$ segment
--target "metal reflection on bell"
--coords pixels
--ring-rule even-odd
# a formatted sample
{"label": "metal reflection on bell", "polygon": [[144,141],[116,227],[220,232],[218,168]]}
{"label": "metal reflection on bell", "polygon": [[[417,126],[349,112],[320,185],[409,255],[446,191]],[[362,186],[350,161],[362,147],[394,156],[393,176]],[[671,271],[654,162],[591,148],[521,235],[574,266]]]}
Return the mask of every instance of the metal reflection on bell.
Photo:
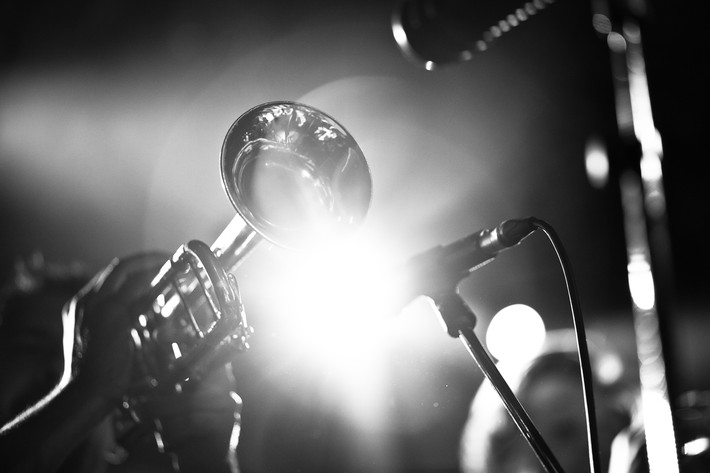
{"label": "metal reflection on bell", "polygon": [[310,249],[346,235],[361,223],[369,207],[372,186],[369,169],[361,149],[349,133],[331,117],[314,108],[294,102],[271,102],[252,108],[235,121],[225,138],[221,159],[222,177],[225,188],[236,210],[246,223],[262,237],[275,244],[290,249]]}

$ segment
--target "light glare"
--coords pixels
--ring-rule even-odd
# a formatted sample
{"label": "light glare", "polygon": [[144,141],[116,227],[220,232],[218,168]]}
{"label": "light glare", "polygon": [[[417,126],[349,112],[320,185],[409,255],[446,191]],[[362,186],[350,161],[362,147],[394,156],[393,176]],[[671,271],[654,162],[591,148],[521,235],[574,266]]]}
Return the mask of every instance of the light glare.
{"label": "light glare", "polygon": [[710,448],[710,439],[707,437],[701,437],[685,443],[683,447],[683,453],[687,456],[696,456],[705,452]]}
{"label": "light glare", "polygon": [[541,317],[533,308],[523,304],[513,304],[502,309],[493,317],[486,334],[486,343],[491,355],[502,361],[521,360],[530,359],[540,351],[546,336],[545,327]]}
{"label": "light glare", "polygon": [[322,366],[327,365],[338,366],[340,371],[346,363],[351,371],[360,371],[359,363],[365,361],[362,357],[363,346],[370,347],[384,341],[389,322],[396,313],[388,313],[387,308],[392,307],[398,284],[393,272],[387,270],[387,256],[380,251],[359,246],[353,242],[334,248],[317,252],[284,254],[281,263],[277,292],[280,296],[276,302],[281,327],[289,333],[289,343],[293,344],[292,351]]}
{"label": "light glare", "polygon": [[406,47],[408,43],[407,36],[405,31],[400,23],[394,23],[392,26],[392,30],[394,38],[397,44],[401,47]]}
{"label": "light glare", "polygon": [[642,256],[633,258],[628,265],[628,276],[629,288],[633,303],[641,310],[651,310],[655,305],[655,287],[650,265]]}
{"label": "light glare", "polygon": [[608,183],[610,166],[606,150],[599,139],[594,138],[589,140],[586,146],[585,155],[585,167],[588,179],[591,185],[596,188],[602,188]]}
{"label": "light glare", "polygon": [[171,345],[171,346],[175,359],[178,359],[182,357],[182,354],[180,349],[177,343],[173,342]]}
{"label": "light glare", "polygon": [[642,397],[643,416],[651,418],[658,428],[659,425],[671,426],[671,429],[659,429],[661,428],[646,429],[645,433],[650,469],[651,473],[671,472],[679,470],[678,461],[675,453],[675,438],[670,407],[669,402],[662,393],[655,392],[643,391]]}
{"label": "light glare", "polygon": [[362,247],[352,242],[339,247],[313,253],[293,253],[281,255],[277,307],[278,331],[288,335],[280,338],[281,346],[299,366],[322,375],[328,392],[338,403],[342,415],[359,428],[372,433],[381,430],[387,417],[384,413],[387,357],[394,334],[396,317],[384,317],[383,307],[389,305],[396,283],[390,271],[386,271],[388,256],[372,247]]}
{"label": "light glare", "polygon": [[624,369],[622,361],[617,355],[607,354],[598,360],[597,373],[600,382],[607,385],[611,385],[619,380],[623,374]]}

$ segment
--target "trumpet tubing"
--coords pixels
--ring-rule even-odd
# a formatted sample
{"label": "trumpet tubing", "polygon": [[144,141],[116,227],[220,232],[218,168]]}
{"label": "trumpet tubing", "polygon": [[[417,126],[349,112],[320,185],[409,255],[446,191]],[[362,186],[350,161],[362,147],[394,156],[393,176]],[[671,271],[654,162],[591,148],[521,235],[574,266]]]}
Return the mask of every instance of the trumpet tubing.
{"label": "trumpet tubing", "polygon": [[131,332],[135,347],[135,373],[133,386],[125,396],[122,408],[134,422],[145,423],[152,417],[145,410],[146,401],[154,389],[174,389],[189,380],[198,379],[206,372],[229,361],[235,353],[247,349],[251,329],[248,325],[234,271],[255,246],[262,240],[293,250],[310,250],[345,236],[361,223],[369,208],[372,186],[369,168],[361,149],[345,128],[328,115],[314,108],[294,102],[269,102],[250,109],[233,123],[226,136],[221,151],[221,169],[223,186],[237,214],[210,247],[199,241],[191,241],[181,246],[153,280],[149,294],[135,304],[136,321]]}

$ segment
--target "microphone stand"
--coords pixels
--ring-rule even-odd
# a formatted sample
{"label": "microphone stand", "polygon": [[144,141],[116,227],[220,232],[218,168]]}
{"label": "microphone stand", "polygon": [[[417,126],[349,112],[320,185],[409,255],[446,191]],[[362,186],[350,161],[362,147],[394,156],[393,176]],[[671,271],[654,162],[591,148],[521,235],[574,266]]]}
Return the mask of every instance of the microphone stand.
{"label": "microphone stand", "polygon": [[[673,414],[677,410],[676,373],[672,370],[674,353],[672,326],[669,319],[673,296],[673,268],[662,167],[663,150],[659,133],[655,128],[646,74],[641,21],[645,15],[646,1],[612,0],[591,0],[595,28],[608,45],[616,107],[618,151],[622,161],[619,183],[628,264],[627,268],[638,357],[644,430],[650,473],[678,473],[680,452],[675,432],[677,427]],[[477,53],[488,49],[489,43],[514,27],[536,11],[529,11],[518,17],[510,15],[486,31],[473,48],[455,52],[419,49],[427,37],[442,32],[436,29],[450,12],[444,8],[427,12],[428,30],[420,25],[415,28],[405,20],[420,13],[417,9],[423,2],[401,1],[401,14],[393,16],[392,26],[395,39],[403,54],[429,71],[445,63],[469,60]],[[451,336],[464,338],[482,370],[491,378],[481,354],[485,353],[470,332],[473,327],[458,327],[454,319],[448,329]],[[434,299],[445,307],[455,295],[453,291],[448,296]],[[555,0],[525,3],[539,9]],[[443,29],[452,30],[450,21]],[[522,418],[515,421],[524,424]]]}
{"label": "microphone stand", "polygon": [[460,339],[466,347],[481,370],[499,395],[504,405],[521,433],[532,449],[542,465],[548,473],[564,473],[562,468],[542,436],[517,398],[478,339],[474,331],[476,320],[474,313],[461,297],[455,287],[429,296],[435,304],[450,336]]}

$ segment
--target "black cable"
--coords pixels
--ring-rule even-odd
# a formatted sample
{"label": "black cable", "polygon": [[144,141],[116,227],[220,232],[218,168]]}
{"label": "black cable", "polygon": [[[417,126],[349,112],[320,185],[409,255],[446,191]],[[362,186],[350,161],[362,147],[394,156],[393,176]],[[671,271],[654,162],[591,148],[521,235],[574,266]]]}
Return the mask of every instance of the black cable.
{"label": "black cable", "polygon": [[587,429],[591,473],[601,472],[599,452],[598,427],[597,426],[595,405],[593,391],[593,378],[590,357],[587,344],[579,299],[570,263],[560,239],[552,226],[542,220],[531,217],[533,225],[543,231],[550,241],[558,257],[566,285],[577,344],[580,365]]}

